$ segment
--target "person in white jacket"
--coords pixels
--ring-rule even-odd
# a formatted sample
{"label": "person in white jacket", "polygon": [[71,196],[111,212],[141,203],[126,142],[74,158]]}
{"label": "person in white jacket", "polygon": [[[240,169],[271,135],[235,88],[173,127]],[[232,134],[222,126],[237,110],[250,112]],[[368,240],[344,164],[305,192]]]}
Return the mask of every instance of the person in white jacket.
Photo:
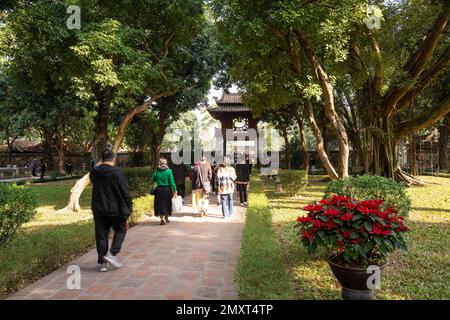
{"label": "person in white jacket", "polygon": [[233,195],[235,188],[236,173],[234,168],[230,166],[231,162],[229,158],[225,157],[223,164],[220,165],[217,173],[218,185],[218,192],[220,196],[222,212],[224,219],[232,217],[234,213],[233,210]]}

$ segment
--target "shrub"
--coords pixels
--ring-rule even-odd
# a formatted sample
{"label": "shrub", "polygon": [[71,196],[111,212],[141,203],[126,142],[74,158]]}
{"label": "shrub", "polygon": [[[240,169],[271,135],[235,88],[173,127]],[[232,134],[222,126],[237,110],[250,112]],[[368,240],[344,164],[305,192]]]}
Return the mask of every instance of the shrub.
{"label": "shrub", "polygon": [[281,180],[283,191],[291,196],[295,196],[299,194],[306,186],[308,182],[308,175],[307,171],[303,170],[279,170],[279,175]]}
{"label": "shrub", "polygon": [[138,198],[146,195],[149,194],[153,184],[151,177],[132,176],[127,178],[130,192],[132,198]]}
{"label": "shrub", "polygon": [[135,167],[131,168],[122,168],[122,170],[127,177],[135,176],[146,177],[152,177],[153,173],[154,170],[150,167]]}
{"label": "shrub", "polygon": [[406,186],[395,181],[395,180],[386,178],[379,176],[375,176],[363,175],[365,176],[352,177],[336,180],[329,182],[325,191],[324,198],[328,198],[331,194],[335,194],[343,196],[350,197],[362,200],[371,200],[378,199],[383,200],[382,208],[392,207],[398,211],[400,215],[407,216],[411,209],[411,201],[406,192]]}
{"label": "shrub", "polygon": [[154,197],[151,195],[146,195],[137,198],[133,200],[133,212],[130,217],[129,219],[129,223],[132,227],[133,226],[142,221],[148,216],[153,216],[153,205]]}
{"label": "shrub", "polygon": [[0,184],[0,245],[3,245],[9,242],[21,225],[28,222],[34,217],[38,203],[36,194],[31,189],[15,185],[5,184]]}
{"label": "shrub", "polygon": [[124,168],[123,171],[127,178],[129,186],[130,193],[133,198],[138,198],[143,196],[148,195],[153,185],[152,178],[153,174],[153,170],[149,167],[141,167],[143,168],[137,167],[139,168]]}
{"label": "shrub", "polygon": [[310,253],[315,252],[319,246],[326,247],[333,253],[332,258],[339,264],[351,266],[364,267],[374,264],[381,265],[385,263],[390,252],[398,248],[407,250],[403,234],[410,229],[404,225],[404,217],[398,214],[396,210],[390,207],[383,210],[380,206],[383,200],[367,200],[361,201],[347,197],[333,195],[332,198],[321,199],[320,203],[310,204],[303,208],[308,212],[307,217],[299,217],[297,221],[298,233],[303,244]]}

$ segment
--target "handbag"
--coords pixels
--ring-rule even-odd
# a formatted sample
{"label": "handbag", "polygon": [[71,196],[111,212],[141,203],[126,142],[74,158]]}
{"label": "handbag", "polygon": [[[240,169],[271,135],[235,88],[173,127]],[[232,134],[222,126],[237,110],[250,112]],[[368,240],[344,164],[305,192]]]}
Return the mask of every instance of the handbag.
{"label": "handbag", "polygon": [[179,213],[181,211],[182,207],[182,200],[181,196],[177,196],[172,198],[172,212],[177,213]]}

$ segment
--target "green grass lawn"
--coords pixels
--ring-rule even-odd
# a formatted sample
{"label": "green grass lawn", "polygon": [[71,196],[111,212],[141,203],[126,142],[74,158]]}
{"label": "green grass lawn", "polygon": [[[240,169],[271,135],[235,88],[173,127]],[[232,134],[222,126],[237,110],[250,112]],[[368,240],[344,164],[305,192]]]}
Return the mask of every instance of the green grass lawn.
{"label": "green grass lawn", "polygon": [[278,243],[272,224],[270,209],[267,197],[263,189],[259,176],[252,176],[251,185],[251,192],[249,195],[249,201],[250,205],[247,211],[247,217],[246,224],[243,235],[242,247],[238,267],[236,282],[240,299],[262,300],[265,299],[291,299],[293,294],[284,265],[283,253]]}
{"label": "green grass lawn", "polygon": [[[412,231],[407,237],[407,241],[409,248],[408,252],[396,252],[392,255],[381,284],[381,289],[376,292],[377,299],[450,299],[449,285],[450,281],[449,249],[450,233],[450,179],[439,177],[423,176],[422,179],[428,183],[425,187],[410,188],[408,192],[411,197],[413,206],[408,223]],[[294,290],[294,299],[340,299],[340,287],[323,258],[326,254],[322,251],[316,255],[309,255],[295,235],[293,226],[298,215],[304,214],[301,208],[309,202],[321,199],[326,185],[324,181],[319,181],[320,176],[313,176],[308,187],[301,193],[301,197],[292,198],[280,193],[276,193],[273,181],[266,182],[264,186],[269,199],[273,224],[279,244],[283,251],[288,277]]]}

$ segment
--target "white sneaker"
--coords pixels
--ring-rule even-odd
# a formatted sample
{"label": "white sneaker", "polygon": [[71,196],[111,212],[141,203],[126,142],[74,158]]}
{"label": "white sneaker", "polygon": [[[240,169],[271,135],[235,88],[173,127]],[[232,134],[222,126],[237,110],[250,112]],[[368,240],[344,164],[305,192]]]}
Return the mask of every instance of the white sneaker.
{"label": "white sneaker", "polygon": [[112,255],[109,251],[103,258],[105,260],[111,264],[116,268],[120,268],[123,267],[123,264],[119,261],[117,257]]}
{"label": "white sneaker", "polygon": [[102,272],[107,272],[108,268],[108,263],[104,262],[104,263],[99,264],[99,271]]}

